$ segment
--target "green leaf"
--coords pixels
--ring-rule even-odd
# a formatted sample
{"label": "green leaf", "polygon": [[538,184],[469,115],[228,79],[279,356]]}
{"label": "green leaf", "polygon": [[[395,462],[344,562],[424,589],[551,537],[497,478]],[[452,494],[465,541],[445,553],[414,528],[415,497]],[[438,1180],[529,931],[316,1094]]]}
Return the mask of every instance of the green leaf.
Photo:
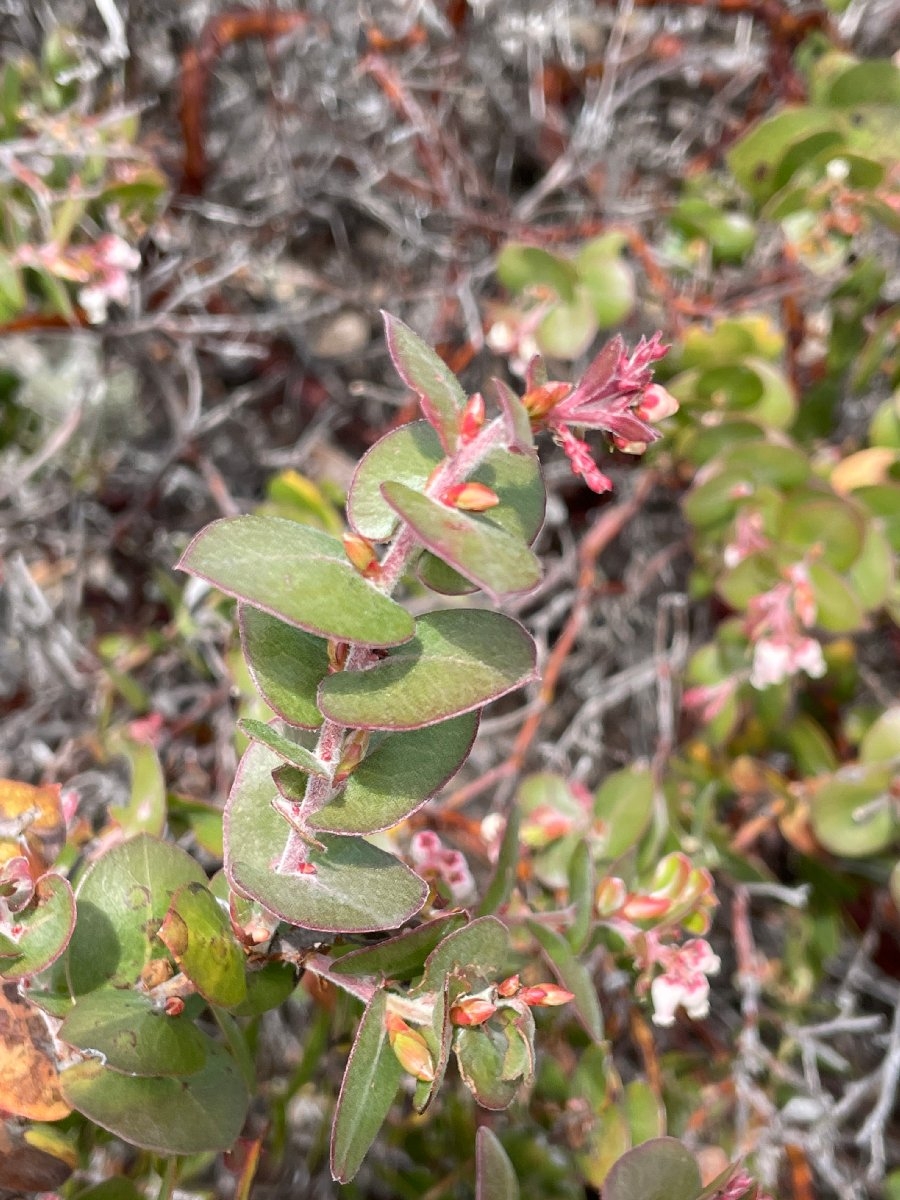
{"label": "green leaf", "polygon": [[779,528],[777,536],[780,543],[796,551],[798,555],[808,553],[812,547],[821,546],[825,561],[838,571],[846,570],[857,558],[862,548],[866,524],[855,506],[837,496],[802,493],[787,500],[781,510]]}
{"label": "green leaf", "polygon": [[[392,536],[398,524],[397,515],[381,494],[381,484],[392,481],[399,482],[417,491],[423,491],[432,473],[444,457],[438,437],[427,422],[417,421],[388,432],[368,451],[357,467],[348,496],[348,517],[356,532],[374,541],[384,541]],[[501,501],[482,518],[531,543],[541,528],[545,505],[545,492],[538,459],[534,453],[513,454],[501,447],[490,452],[468,478],[491,488]]]}
{"label": "green leaf", "polygon": [[239,620],[243,650],[253,682],[269,706],[288,724],[310,729],[318,727],[323,721],[316,704],[316,689],[329,670],[327,643],[323,639],[291,626],[261,610],[242,604],[239,608]]}
{"label": "green leaf", "polygon": [[467,978],[471,984],[481,980],[488,981],[495,978],[503,969],[509,957],[509,933],[505,926],[493,916],[478,918],[443,939],[428,958],[422,981],[411,993],[415,995],[441,991],[449,974],[459,973]]}
{"label": "green leaf", "polygon": [[534,1019],[529,1009],[519,1012],[511,1007],[503,1007],[483,1026],[457,1028],[453,1045],[462,1079],[480,1105],[492,1110],[502,1110],[512,1103],[521,1087],[533,1079],[533,1053]]}
{"label": "green leaf", "polygon": [[467,923],[465,914],[456,913],[439,917],[425,923],[416,928],[380,942],[376,945],[360,947],[334,960],[331,969],[334,974],[356,976],[368,976],[399,981],[409,980],[422,972],[427,957],[443,939]]}
{"label": "green leaf", "polygon": [[539,562],[524,540],[487,521],[442,504],[400,483],[390,482],[382,485],[381,491],[388,503],[409,525],[427,548],[497,600],[508,594],[529,591],[540,581],[541,571]]}
{"label": "green leaf", "polygon": [[225,1009],[235,1008],[246,999],[245,956],[234,935],[228,915],[206,886],[189,882],[176,892],[159,933],[160,940],[165,944],[181,970],[209,1003]]}
{"label": "green leaf", "polygon": [[402,643],[413,635],[413,620],[405,610],[360,575],[349,563],[339,539],[282,517],[244,516],[215,521],[193,538],[178,564],[179,568],[208,581],[221,591],[313,634],[378,647]]}
{"label": "green leaf", "polygon": [[900,756],[900,705],[895,705],[885,710],[867,730],[860,743],[859,754],[860,760],[866,764],[897,760]]}
{"label": "green leaf", "polygon": [[536,921],[528,921],[528,929],[538,943],[560,984],[574,994],[573,1007],[586,1031],[594,1041],[599,1042],[603,1039],[603,1021],[596,990],[588,970],[575,955],[565,938],[548,927]]}
{"label": "green leaf", "polygon": [[119,755],[128,760],[131,774],[131,791],[128,806],[112,808],[111,814],[128,837],[144,832],[158,837],[163,834],[166,818],[166,786],[164,774],[158,753],[153,745],[129,737],[121,730],[117,730],[105,740],[105,749],[112,755]]}
{"label": "green leaf", "polygon": [[584,287],[579,287],[572,301],[568,303],[560,302],[551,306],[539,325],[535,334],[538,345],[543,353],[551,357],[569,360],[579,357],[588,349],[597,331],[597,321],[594,303]]}
{"label": "green leaf", "polygon": [[832,853],[851,858],[865,857],[879,853],[889,847],[900,834],[900,825],[894,812],[890,788],[896,772],[892,763],[874,763],[864,766],[855,764],[842,769],[815,789],[810,805],[810,819],[816,838]]}
{"label": "green leaf", "polygon": [[851,587],[868,611],[875,611],[884,605],[891,593],[895,578],[896,560],[885,531],[874,521],[870,519],[865,526],[865,539],[859,556],[848,571],[848,579]]}
{"label": "green leaf", "polygon": [[390,1110],[404,1072],[390,1045],[385,1024],[387,997],[385,991],[377,991],[368,1006],[359,1027],[347,1063],[336,1107],[331,1140],[331,1171],[336,1182],[347,1183],[354,1177]]}
{"label": "green leaf", "polygon": [[563,301],[570,302],[574,296],[574,289],[578,279],[578,272],[572,262],[538,247],[510,241],[504,246],[497,258],[496,273],[501,284],[511,292],[520,293],[535,286],[552,288]]}
{"label": "green leaf", "polygon": [[622,1155],[609,1172],[603,1188],[603,1200],[696,1200],[703,1188],[700,1173],[693,1155],[674,1138],[659,1138],[646,1142]]}
{"label": "green leaf", "polygon": [[635,281],[632,269],[620,256],[600,253],[590,253],[590,242],[579,256],[579,268],[582,280],[582,287],[591,304],[594,317],[600,328],[607,329],[620,325],[631,313],[635,304]]}
{"label": "green leaf", "polygon": [[16,956],[10,959],[3,957],[0,961],[0,976],[11,981],[35,975],[53,963],[62,955],[70,941],[75,923],[75,903],[71,888],[67,880],[55,873],[47,873],[37,881],[34,897],[27,907],[16,915],[16,924],[23,929],[15,941]]}
{"label": "green leaf", "polygon": [[206,876],[200,865],[180,848],[143,834],[113,847],[89,865],[76,890],[77,920],[65,961],[69,985],[76,996],[91,991],[107,982],[117,987],[132,986],[150,959],[160,957],[163,950],[155,935],[178,888],[189,881],[206,885]]}
{"label": "green leaf", "polygon": [[417,729],[478,708],[524,685],[534,676],[535,654],[532,639],[517,622],[501,614],[485,610],[445,610],[418,618],[415,638],[402,649],[391,652],[383,660],[364,670],[339,672],[326,677],[319,689],[319,707],[325,716],[346,726],[379,729]]}
{"label": "green leaf", "polygon": [[297,985],[297,977],[294,967],[287,963],[274,961],[265,963],[258,969],[248,971],[246,977],[247,997],[242,1003],[230,1011],[234,1017],[253,1017],[279,1007],[287,1000]]}
{"label": "green leaf", "polygon": [[859,598],[845,580],[823,561],[810,563],[808,570],[817,605],[816,624],[831,633],[845,633],[860,629],[865,623],[865,612]]}
{"label": "green leaf", "polygon": [[665,1109],[659,1097],[652,1087],[645,1080],[636,1079],[626,1085],[624,1099],[633,1145],[638,1145],[659,1137],[664,1133],[666,1121]]}
{"label": "green leaf", "polygon": [[193,1075],[203,1067],[211,1041],[185,1016],[170,1017],[146,995],[130,989],[101,988],[80,998],[67,1015],[59,1031],[61,1039],[79,1049],[101,1054],[108,1068],[131,1075],[149,1077]]}
{"label": "green leaf", "polygon": [[466,395],[456,378],[437,353],[405,324],[387,313],[383,313],[387,346],[396,370],[404,382],[418,395],[424,416],[436,430],[446,451],[450,453],[456,449],[460,414],[466,402]]}
{"label": "green leaf", "polygon": [[293,925],[330,932],[374,932],[398,927],[420,910],[428,896],[426,884],[398,859],[360,838],[320,835],[324,850],[311,849],[309,860],[315,868],[315,875],[280,874],[276,869],[290,829],[285,819],[271,807],[278,793],[270,775],[279,760],[259,743],[248,748],[240,764],[225,813],[226,872],[231,885],[241,894],[259,901],[265,908]]}
{"label": "green leaf", "polygon": [[818,152],[828,144],[839,145],[843,140],[836,114],[809,106],[784,110],[756,124],[728,153],[727,161],[732,173],[759,205],[786,184],[805,159]]}
{"label": "green leaf", "polygon": [[569,868],[569,903],[573,910],[572,923],[567,932],[567,939],[573,951],[577,954],[584,950],[594,927],[595,882],[592,855],[586,841],[579,841],[574,850]]}
{"label": "green leaf", "polygon": [[900,72],[890,58],[871,59],[853,64],[835,78],[827,92],[827,104],[838,108],[853,107],[859,104],[900,105]]}
{"label": "green leaf", "polygon": [[245,718],[238,721],[238,728],[250,738],[264,745],[280,758],[302,771],[324,778],[328,777],[328,772],[314,754],[303,746],[265,722]]}
{"label": "green leaf", "polygon": [[520,1193],[518,1181],[511,1162],[498,1138],[487,1126],[481,1126],[476,1133],[476,1200],[519,1200]]}
{"label": "green leaf", "polygon": [[478,726],[478,714],[467,713],[421,730],[390,734],[371,750],[348,779],[342,792],[308,819],[312,830],[339,834],[366,834],[388,829],[408,817],[438,792],[456,773],[468,757]]}
{"label": "green leaf", "polygon": [[241,1130],[249,1103],[249,1096],[240,1070],[230,1055],[216,1043],[210,1042],[206,1064],[200,1071],[186,1078],[144,1078],[122,1074],[91,1060],[69,1068],[61,1074],[61,1089],[67,1101],[91,1121],[133,1145],[158,1153],[183,1155],[226,1150],[231,1147]]}
{"label": "green leaf", "polygon": [[519,809],[515,806],[509,812],[492,879],[477,910],[477,916],[487,916],[503,908],[508,901],[515,886],[519,859],[519,836],[521,821]]}
{"label": "green leaf", "polygon": [[648,768],[634,766],[612,773],[596,792],[594,802],[594,820],[602,823],[602,857],[608,861],[613,861],[637,844],[649,826],[652,814],[654,789],[652,774]]}

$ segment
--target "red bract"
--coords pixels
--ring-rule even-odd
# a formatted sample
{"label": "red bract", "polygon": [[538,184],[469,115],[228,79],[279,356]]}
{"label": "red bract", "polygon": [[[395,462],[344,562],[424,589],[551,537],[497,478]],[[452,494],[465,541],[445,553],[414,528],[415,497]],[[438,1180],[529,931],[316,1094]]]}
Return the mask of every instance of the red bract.
{"label": "red bract", "polygon": [[551,431],[569,458],[574,472],[581,475],[591,489],[601,494],[611,489],[612,483],[595,464],[589,446],[572,432],[571,426],[603,430],[619,447],[641,449],[661,436],[647,420],[669,415],[677,409],[677,401],[652,381],[652,364],[666,354],[668,348],[661,344],[661,334],[656,332],[650,340],[643,338],[630,356],[621,337],[613,338],[594,359],[577,385],[563,392],[563,385],[553,382],[529,391],[523,401],[534,423]]}

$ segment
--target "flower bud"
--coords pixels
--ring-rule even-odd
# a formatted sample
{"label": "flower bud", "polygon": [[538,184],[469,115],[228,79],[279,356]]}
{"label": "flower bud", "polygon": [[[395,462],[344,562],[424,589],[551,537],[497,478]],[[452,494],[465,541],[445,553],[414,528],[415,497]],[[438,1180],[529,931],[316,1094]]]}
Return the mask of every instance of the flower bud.
{"label": "flower bud", "polygon": [[460,418],[459,429],[459,442],[464,445],[471,442],[484,425],[485,417],[485,403],[483,397],[480,393],[474,393],[468,400]]}
{"label": "flower bud", "polygon": [[414,1030],[401,1018],[390,1011],[385,1018],[385,1026],[387,1030],[391,1047],[394,1053],[404,1070],[418,1079],[427,1082],[432,1082],[435,1076],[434,1065],[429,1048],[421,1034]]}
{"label": "flower bud", "polygon": [[468,482],[452,486],[445,491],[442,498],[445,504],[465,511],[478,512],[483,512],[499,504],[499,498],[496,493],[486,486],[477,482]]}
{"label": "flower bud", "polygon": [[553,1007],[568,1003],[574,998],[574,994],[567,990],[551,982],[523,988],[518,994],[518,999],[530,1006]]}
{"label": "flower bud", "polygon": [[635,409],[636,415],[649,422],[656,423],[676,413],[679,408],[679,401],[660,384],[651,384],[645,389],[639,405]]}
{"label": "flower bud", "polygon": [[457,1001],[450,1009],[450,1020],[454,1025],[468,1027],[480,1025],[487,1021],[497,1010],[497,1006],[482,996],[469,996]]}
{"label": "flower bud", "polygon": [[532,422],[537,422],[547,415],[558,404],[570,394],[573,389],[572,384],[556,381],[547,383],[529,390],[522,398],[522,403],[528,412]]}
{"label": "flower bud", "polygon": [[184,1000],[178,996],[171,996],[166,999],[164,1007],[164,1012],[166,1016],[173,1017],[179,1016],[183,1013],[185,1006]]}
{"label": "flower bud", "polygon": [[627,900],[627,889],[623,880],[617,877],[610,876],[602,880],[597,888],[595,897],[597,912],[600,917],[608,917],[620,911]]}
{"label": "flower bud", "polygon": [[367,539],[355,533],[346,532],[341,536],[346,555],[358,572],[367,578],[376,578],[380,572],[380,568],[373,544]]}
{"label": "flower bud", "polygon": [[497,988],[498,995],[504,998],[509,998],[517,994],[521,987],[520,975],[516,974],[509,977],[500,983]]}
{"label": "flower bud", "polygon": [[367,750],[370,736],[369,731],[364,729],[357,729],[350,732],[343,744],[341,755],[332,780],[335,785],[342,783],[352,774],[362,760]]}

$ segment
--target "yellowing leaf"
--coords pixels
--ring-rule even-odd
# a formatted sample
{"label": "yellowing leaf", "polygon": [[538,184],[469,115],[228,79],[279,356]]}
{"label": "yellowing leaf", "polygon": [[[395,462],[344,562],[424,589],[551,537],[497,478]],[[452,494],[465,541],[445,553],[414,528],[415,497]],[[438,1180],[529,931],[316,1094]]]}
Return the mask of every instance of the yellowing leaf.
{"label": "yellowing leaf", "polygon": [[835,491],[844,495],[859,488],[887,482],[889,469],[898,458],[898,451],[892,448],[876,446],[859,451],[842,460],[831,473],[830,482]]}

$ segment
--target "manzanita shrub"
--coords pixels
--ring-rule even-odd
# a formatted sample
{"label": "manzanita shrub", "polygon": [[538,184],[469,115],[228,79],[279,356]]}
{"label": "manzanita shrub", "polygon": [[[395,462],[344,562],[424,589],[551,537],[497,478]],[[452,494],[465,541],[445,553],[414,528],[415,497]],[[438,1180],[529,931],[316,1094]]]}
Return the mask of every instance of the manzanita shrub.
{"label": "manzanita shrub", "polygon": [[[121,830],[78,872],[74,894],[66,876],[66,826],[75,820],[72,798],[55,787],[8,786],[4,793],[0,960],[7,1031],[30,1045],[17,1082],[0,1099],[4,1109],[31,1121],[58,1121],[73,1111],[136,1147],[169,1157],[227,1150],[243,1128],[255,1082],[245,1022],[282,1002],[295,986],[297,968],[363,1005],[333,1116],[330,1169],[338,1182],[352,1180],[401,1090],[420,1114],[434,1102],[453,1054],[460,1078],[483,1109],[502,1110],[535,1081],[535,1011],[570,1004],[588,1042],[578,1088],[600,1112],[616,1090],[588,955],[604,943],[636,971],[638,992],[651,992],[657,1022],[669,1025],[679,1004],[693,1017],[707,1012],[707,977],[719,963],[704,939],[714,901],[709,874],[676,851],[652,865],[625,854],[646,832],[654,790],[648,772],[635,768],[609,778],[594,798],[550,775],[527,781],[507,820],[493,825],[494,874],[478,888],[464,858],[425,827],[411,836],[405,823],[458,772],[471,750],[482,708],[536,678],[536,647],[525,628],[500,610],[504,599],[534,589],[542,572],[531,546],[541,527],[546,499],[534,434],[550,430],[595,491],[611,486],[570,426],[600,429],[620,447],[637,453],[660,435],[650,421],[677,406],[652,380],[652,364],[665,353],[657,336],[628,353],[619,337],[599,353],[578,385],[550,380],[532,363],[524,397],[495,382],[496,415],[489,417],[481,394],[468,396],[440,358],[400,321],[386,317],[388,346],[401,378],[419,397],[423,419],[390,431],[360,460],[346,501],[350,529],[340,537],[279,516],[258,514],[217,521],[199,533],[182,556],[180,568],[236,600],[242,650],[265,718],[240,722],[247,743],[224,813],[224,870],[210,880],[198,861],[163,839],[155,801],[120,815]],[[753,1194],[753,1183],[730,1168],[705,1190],[694,1158],[665,1132],[657,1098],[637,1081],[624,1092],[630,1114],[616,1154],[586,1147],[581,1168],[613,1200],[645,1200],[650,1194],[696,1200],[728,1185],[734,1195]],[[495,1134],[482,1127],[475,1150],[478,1195],[488,1200],[517,1196],[516,1172]],[[12,1169],[54,1184],[72,1167],[72,1152],[45,1139],[19,1150]],[[137,727],[118,737],[144,792],[155,795],[153,757]],[[538,884],[531,907],[514,888],[523,845]]]}

